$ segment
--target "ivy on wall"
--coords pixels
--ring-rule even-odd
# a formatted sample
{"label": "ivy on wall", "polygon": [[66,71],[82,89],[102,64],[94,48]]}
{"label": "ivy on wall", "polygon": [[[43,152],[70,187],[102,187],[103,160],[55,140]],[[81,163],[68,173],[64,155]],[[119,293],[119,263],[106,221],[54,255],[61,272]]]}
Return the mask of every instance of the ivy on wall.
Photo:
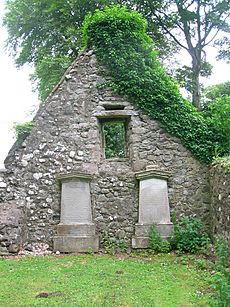
{"label": "ivy on wall", "polygon": [[31,121],[27,122],[21,123],[14,123],[13,128],[14,134],[16,138],[17,143],[22,143],[25,139],[30,133],[34,125],[35,124]]}
{"label": "ivy on wall", "polygon": [[213,126],[193,107],[191,103],[181,97],[177,83],[167,75],[164,69],[157,59],[157,54],[153,49],[153,43],[146,33],[146,22],[140,14],[135,11],[129,11],[124,7],[115,6],[106,8],[102,11],[96,11],[94,15],[88,15],[85,20],[83,26],[83,39],[86,47],[93,48],[99,61],[106,67],[107,73],[111,78],[111,86],[120,94],[124,96],[130,101],[134,103],[148,114],[151,118],[159,120],[162,126],[170,133],[180,138],[183,144],[200,160],[209,164],[216,154],[223,155],[228,151],[225,136]]}

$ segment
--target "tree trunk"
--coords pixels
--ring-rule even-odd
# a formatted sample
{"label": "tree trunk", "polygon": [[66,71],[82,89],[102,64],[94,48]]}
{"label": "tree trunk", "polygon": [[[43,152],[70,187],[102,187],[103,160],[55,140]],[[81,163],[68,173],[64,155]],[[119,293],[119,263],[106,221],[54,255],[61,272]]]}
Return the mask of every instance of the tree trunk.
{"label": "tree trunk", "polygon": [[201,64],[198,58],[193,58],[192,63],[192,68],[193,72],[192,79],[192,101],[193,105],[197,108],[198,111],[201,110],[201,97],[200,82],[199,78],[200,76]]}

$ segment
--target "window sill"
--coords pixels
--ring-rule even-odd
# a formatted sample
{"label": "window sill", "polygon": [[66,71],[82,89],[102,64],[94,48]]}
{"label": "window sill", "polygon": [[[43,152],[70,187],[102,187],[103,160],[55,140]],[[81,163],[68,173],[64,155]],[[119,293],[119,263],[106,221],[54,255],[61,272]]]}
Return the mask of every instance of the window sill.
{"label": "window sill", "polygon": [[126,162],[130,160],[127,158],[104,158],[104,161],[109,162]]}

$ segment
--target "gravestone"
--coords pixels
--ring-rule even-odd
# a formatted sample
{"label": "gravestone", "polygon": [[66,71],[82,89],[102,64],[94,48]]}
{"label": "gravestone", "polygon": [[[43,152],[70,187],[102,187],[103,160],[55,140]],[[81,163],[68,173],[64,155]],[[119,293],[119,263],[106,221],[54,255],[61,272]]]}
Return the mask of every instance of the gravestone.
{"label": "gravestone", "polygon": [[61,223],[64,224],[87,223],[92,223],[91,203],[90,198],[90,192],[89,181],[87,181],[85,177],[84,179],[75,177],[67,180],[62,179],[62,187],[61,210]]}
{"label": "gravestone", "polygon": [[150,227],[154,224],[159,232],[162,239],[166,239],[170,236],[173,226],[170,220],[170,213],[168,197],[167,180],[170,174],[168,172],[164,172],[156,170],[150,168],[145,171],[137,173],[136,177],[139,181],[139,217],[138,222],[135,226],[135,235],[132,239],[132,248],[147,248],[149,243],[149,235]]}
{"label": "gravestone", "polygon": [[61,182],[61,214],[60,223],[57,227],[57,236],[54,237],[54,250],[62,252],[87,252],[91,251],[94,252],[98,251],[99,241],[99,237],[95,235],[95,226],[92,220],[92,213],[90,193],[90,176],[86,174],[76,174],[61,176],[57,179]]}

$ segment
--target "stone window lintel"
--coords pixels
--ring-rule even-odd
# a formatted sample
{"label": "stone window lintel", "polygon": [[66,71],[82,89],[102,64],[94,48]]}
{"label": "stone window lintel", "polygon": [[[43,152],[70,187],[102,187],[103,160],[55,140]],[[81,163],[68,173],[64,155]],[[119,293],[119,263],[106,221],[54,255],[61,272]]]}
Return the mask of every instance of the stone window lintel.
{"label": "stone window lintel", "polygon": [[136,115],[136,112],[129,110],[104,110],[106,111],[95,112],[94,115],[95,116],[100,119],[109,119],[111,118],[116,119],[129,118],[133,115]]}
{"label": "stone window lintel", "polygon": [[59,174],[56,178],[58,182],[66,182],[80,180],[90,181],[92,180],[92,176],[91,174],[81,173],[80,172],[78,173],[61,174]]}

